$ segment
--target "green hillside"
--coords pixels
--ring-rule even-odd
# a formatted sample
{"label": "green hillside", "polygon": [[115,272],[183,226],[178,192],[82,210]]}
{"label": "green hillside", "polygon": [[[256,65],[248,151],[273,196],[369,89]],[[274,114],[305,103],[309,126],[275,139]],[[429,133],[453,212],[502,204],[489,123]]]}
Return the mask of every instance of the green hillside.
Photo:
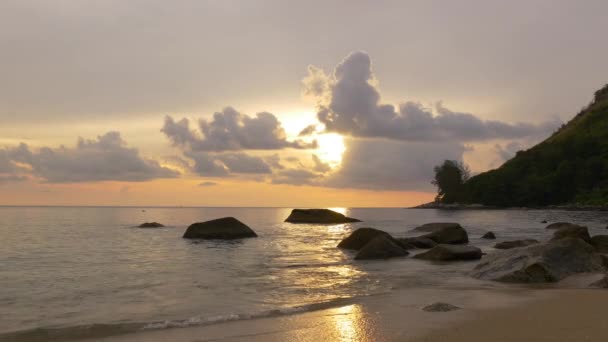
{"label": "green hillside", "polygon": [[546,140],[527,150],[518,152],[516,156],[497,169],[480,174],[468,180],[461,195],[464,202],[498,206],[540,206],[565,204],[608,205],[608,85],[595,93],[593,102]]}

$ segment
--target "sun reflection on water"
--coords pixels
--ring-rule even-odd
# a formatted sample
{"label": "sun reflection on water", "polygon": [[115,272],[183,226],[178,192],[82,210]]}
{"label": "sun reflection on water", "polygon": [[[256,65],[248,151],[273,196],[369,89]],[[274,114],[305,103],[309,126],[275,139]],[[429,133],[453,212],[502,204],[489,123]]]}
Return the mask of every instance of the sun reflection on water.
{"label": "sun reflection on water", "polygon": [[335,341],[359,341],[366,340],[367,334],[364,323],[365,319],[363,311],[359,305],[355,304],[333,309],[328,317],[333,320],[333,325],[335,329]]}

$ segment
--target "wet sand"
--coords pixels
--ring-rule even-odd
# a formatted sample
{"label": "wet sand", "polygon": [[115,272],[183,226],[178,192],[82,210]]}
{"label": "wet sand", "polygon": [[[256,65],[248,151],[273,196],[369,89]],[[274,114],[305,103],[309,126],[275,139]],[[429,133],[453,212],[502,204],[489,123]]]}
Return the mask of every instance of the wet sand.
{"label": "wet sand", "polygon": [[[161,341],[383,341],[423,341],[427,342],[444,341],[605,341],[608,337],[608,327],[605,323],[605,309],[608,305],[608,291],[598,290],[589,290],[473,289],[446,290],[442,289],[411,289],[394,294],[366,298],[353,303],[334,308],[292,315],[223,323],[206,326],[160,330],[101,339],[106,342]],[[446,312],[425,312],[421,308],[433,302],[445,302],[460,306],[461,310]]]}

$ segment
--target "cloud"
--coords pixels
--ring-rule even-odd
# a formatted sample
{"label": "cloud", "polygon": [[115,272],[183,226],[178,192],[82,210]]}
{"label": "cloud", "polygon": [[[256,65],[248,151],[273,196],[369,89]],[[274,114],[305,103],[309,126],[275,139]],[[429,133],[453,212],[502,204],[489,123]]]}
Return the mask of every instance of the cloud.
{"label": "cloud", "polygon": [[171,141],[173,145],[193,151],[217,152],[243,150],[275,150],[287,148],[303,149],[316,148],[316,143],[307,143],[300,140],[292,141],[287,140],[285,131],[280,122],[273,114],[266,112],[259,113],[254,117],[243,114],[230,107],[226,107],[223,111],[214,113],[212,120],[199,119],[199,127],[200,134],[190,128],[189,120],[185,118],[176,121],[168,115],[165,119],[164,125],[161,130]]}
{"label": "cloud", "polygon": [[344,188],[355,188],[379,190],[411,190],[432,191],[431,183],[433,167],[439,164],[446,159],[461,160],[465,149],[464,145],[444,142],[415,142],[417,143],[372,139],[347,139],[347,149],[344,155],[340,169],[328,176],[321,184],[325,186]]}
{"label": "cloud", "polygon": [[92,140],[86,140],[80,137],[75,147],[71,148],[63,146],[57,148],[43,147],[34,152],[28,145],[22,143],[17,147],[5,151],[14,162],[29,166],[27,172],[50,183],[69,183],[113,180],[118,181],[144,181],[159,178],[174,178],[180,174],[176,171],[162,166],[156,161],[141,157],[137,149],[127,147],[119,132],[109,132]]}
{"label": "cloud", "polygon": [[208,181],[204,181],[206,182],[202,182],[197,186],[202,187],[211,187],[219,185],[217,184],[219,183]]}
{"label": "cloud", "polygon": [[312,124],[302,129],[298,135],[299,137],[309,136],[313,134],[317,131],[317,126],[316,124]]}
{"label": "cloud", "polygon": [[523,146],[518,142],[510,142],[504,145],[504,146],[500,144],[495,144],[494,146],[494,150],[501,160],[501,162],[507,161],[508,160],[515,156],[515,154],[519,151],[523,149]]}
{"label": "cloud", "polygon": [[511,139],[539,135],[546,135],[561,124],[556,120],[537,124],[518,123],[512,124],[494,120],[483,120],[471,114],[451,111],[438,102],[434,112],[415,102],[405,102],[399,106],[398,111],[392,104],[382,104],[380,94],[376,85],[377,81],[373,75],[370,57],[365,52],[354,52],[345,58],[335,69],[333,75],[327,77],[319,68],[309,68],[309,76],[303,81],[306,94],[317,97],[319,104],[317,115],[319,121],[325,125],[326,130],[359,137],[372,137],[406,141],[449,141],[468,142],[495,139]]}
{"label": "cloud", "polygon": [[[191,170],[202,176],[211,177],[228,177],[234,174],[271,174],[273,167],[264,158],[251,155],[244,153],[224,153],[218,154],[203,152],[185,152],[185,156],[193,160],[194,164]],[[269,156],[271,161],[277,163],[279,161],[273,156]]]}
{"label": "cloud", "polygon": [[275,173],[273,176],[272,181],[273,184],[280,184],[303,185],[311,185],[315,183],[318,183],[319,179],[322,175],[314,172],[307,169],[287,169]]}

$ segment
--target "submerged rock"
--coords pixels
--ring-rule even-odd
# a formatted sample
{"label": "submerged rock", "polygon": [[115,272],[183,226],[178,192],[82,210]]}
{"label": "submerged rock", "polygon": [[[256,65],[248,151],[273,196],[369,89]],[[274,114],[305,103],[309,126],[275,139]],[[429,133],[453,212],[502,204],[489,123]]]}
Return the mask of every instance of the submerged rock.
{"label": "submerged rock", "polygon": [[354,250],[359,250],[376,237],[379,236],[386,236],[390,239],[394,239],[391,235],[384,231],[373,228],[359,228],[346,237],[340,242],[337,247],[340,248]]}
{"label": "submerged rock", "polygon": [[485,239],[496,239],[496,237],[494,233],[492,232],[488,232],[486,233],[480,238]]}
{"label": "submerged rock", "polygon": [[523,240],[519,240],[507,241],[501,242],[494,245],[494,248],[499,249],[510,249],[515,248],[524,247],[536,244],[540,243],[538,242],[540,241],[533,239],[521,239]]}
{"label": "submerged rock", "polygon": [[360,249],[354,259],[357,260],[382,259],[386,259],[396,257],[406,256],[410,253],[394,241],[395,240],[389,235],[378,235]]}
{"label": "submerged rock", "polygon": [[569,237],[578,238],[582,239],[586,242],[591,243],[591,238],[588,231],[587,227],[575,225],[571,225],[569,226],[565,226],[559,229],[554,232],[552,240],[556,240]]}
{"label": "submerged rock", "polygon": [[246,238],[257,237],[257,234],[249,227],[235,218],[233,217],[226,217],[208,221],[195,223],[189,226],[182,238],[195,239],[223,239],[228,240]]}
{"label": "submerged rock", "polygon": [[422,237],[412,237],[408,238],[398,238],[396,239],[407,247],[423,249],[429,249],[434,247],[438,244],[436,242],[428,238]]}
{"label": "submerged rock", "polygon": [[541,223],[545,224],[549,222],[547,220],[543,220],[542,219]]}
{"label": "submerged rock", "polygon": [[591,238],[591,243],[594,248],[595,248],[597,252],[602,253],[608,253],[608,235],[596,235]]}
{"label": "submerged rock", "polygon": [[465,244],[469,241],[467,233],[465,229],[461,227],[458,223],[433,223],[424,225],[417,228],[414,230],[423,231],[427,231],[431,233],[420,236],[422,238],[426,238],[430,239],[439,244]]}
{"label": "submerged rock", "polygon": [[428,312],[447,312],[461,309],[460,307],[447,303],[441,302],[437,302],[426,306],[421,309]]}
{"label": "submerged rock", "polygon": [[546,225],[546,229],[560,229],[568,227],[577,226],[579,225],[567,222],[556,222],[551,224],[550,223],[547,227]]}
{"label": "submerged rock", "polygon": [[141,228],[159,228],[166,227],[162,224],[157,222],[147,222],[143,223],[136,227]]}
{"label": "submerged rock", "polygon": [[357,222],[361,222],[360,220],[344,216],[343,214],[327,209],[293,209],[291,213],[285,222],[294,223],[308,223],[331,224],[348,223]]}
{"label": "submerged rock", "polygon": [[502,251],[489,255],[476,266],[472,273],[473,277],[486,280],[515,283],[532,283],[555,282],[575,273],[594,272],[602,271],[604,267],[602,258],[591,245],[580,239],[567,237],[562,239],[554,240],[542,245],[535,245]]}
{"label": "submerged rock", "polygon": [[463,246],[455,245],[439,244],[428,251],[420,254],[415,255],[414,258],[426,260],[437,261],[444,261],[467,260],[476,260],[482,258],[482,253],[480,249],[476,247],[472,246]]}

